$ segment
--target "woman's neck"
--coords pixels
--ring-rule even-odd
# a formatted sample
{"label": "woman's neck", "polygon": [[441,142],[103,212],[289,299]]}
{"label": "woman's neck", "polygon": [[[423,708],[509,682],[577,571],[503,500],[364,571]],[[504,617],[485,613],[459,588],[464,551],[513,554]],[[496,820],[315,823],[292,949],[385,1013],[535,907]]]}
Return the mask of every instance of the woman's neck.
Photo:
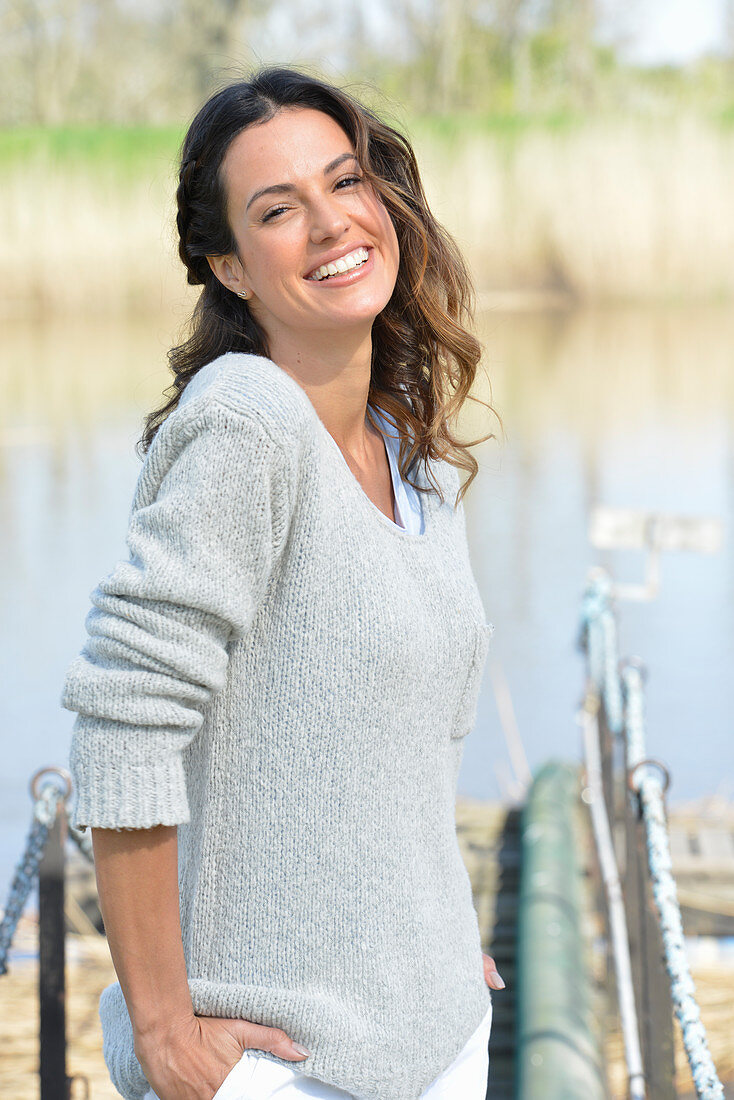
{"label": "woman's neck", "polygon": [[371,452],[371,431],[365,420],[371,376],[372,345],[371,336],[351,339],[330,340],[326,346],[322,337],[316,346],[309,346],[309,341],[301,337],[297,347],[290,341],[282,339],[270,341],[270,358],[297,381],[305,391],[321,420],[340,448],[359,461],[365,460]]}

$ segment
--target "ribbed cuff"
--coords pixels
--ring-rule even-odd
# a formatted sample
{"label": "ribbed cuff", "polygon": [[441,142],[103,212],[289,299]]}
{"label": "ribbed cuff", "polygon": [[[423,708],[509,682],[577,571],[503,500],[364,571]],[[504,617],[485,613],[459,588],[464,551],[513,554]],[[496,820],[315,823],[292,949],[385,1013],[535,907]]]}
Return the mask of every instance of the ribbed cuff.
{"label": "ribbed cuff", "polygon": [[174,825],[189,822],[190,816],[185,777],[180,752],[175,746],[175,735],[128,727],[124,737],[119,733],[122,723],[106,724],[81,715],[75,726],[69,758],[69,764],[74,783],[72,823],[80,831],[89,826],[103,828],[148,828],[158,825]]}

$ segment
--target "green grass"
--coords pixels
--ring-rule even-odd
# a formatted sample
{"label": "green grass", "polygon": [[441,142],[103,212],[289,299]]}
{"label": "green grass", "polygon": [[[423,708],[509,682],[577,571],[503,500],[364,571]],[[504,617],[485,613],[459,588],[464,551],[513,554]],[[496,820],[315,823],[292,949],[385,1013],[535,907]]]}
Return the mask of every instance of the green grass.
{"label": "green grass", "polygon": [[171,126],[75,126],[57,127],[24,127],[0,129],[0,166],[7,166],[32,160],[48,161],[54,165],[92,167],[97,166],[134,167],[158,160],[174,161],[184,133],[184,128]]}
{"label": "green grass", "polygon": [[571,129],[588,121],[584,116],[566,112],[557,112],[543,115],[528,115],[507,113],[497,114],[465,114],[454,116],[416,116],[407,119],[407,124],[414,132],[441,139],[449,139],[459,136],[475,136],[483,134],[493,137],[512,137],[519,136],[532,129],[542,129],[554,131]]}
{"label": "green grass", "polygon": [[[185,126],[96,126],[69,125],[55,128],[25,127],[0,129],[0,168],[37,159],[57,166],[74,167],[125,167],[133,170],[152,161],[174,161],[185,132]],[[406,113],[403,117],[387,120],[399,129],[405,128],[412,136],[450,142],[458,138],[484,134],[493,138],[519,136],[531,128],[554,130],[570,128],[582,121],[579,117],[566,113],[531,116],[505,114],[481,115],[460,114],[453,116],[411,116]]]}
{"label": "green grass", "polygon": [[722,109],[713,116],[715,121],[724,129],[731,130],[734,126],[734,104],[732,104]]}
{"label": "green grass", "polygon": [[[129,171],[155,162],[174,163],[185,132],[185,126],[161,126],[67,125],[59,127],[32,127],[0,128],[0,168],[34,160],[66,167],[112,167]],[[384,115],[389,124],[406,131],[412,138],[440,141],[450,144],[458,139],[485,136],[491,140],[510,140],[521,137],[529,131],[565,132],[593,122],[593,117],[571,112],[557,112],[533,115],[506,113],[462,113],[454,115],[422,115],[405,112],[393,115],[387,110]],[[726,130],[734,126],[734,106],[708,115],[710,121]]]}

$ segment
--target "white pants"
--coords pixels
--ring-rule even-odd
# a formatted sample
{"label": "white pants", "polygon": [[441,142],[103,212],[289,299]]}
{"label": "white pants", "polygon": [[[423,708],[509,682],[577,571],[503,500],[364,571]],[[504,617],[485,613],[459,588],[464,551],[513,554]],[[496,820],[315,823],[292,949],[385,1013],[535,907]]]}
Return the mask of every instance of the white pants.
{"label": "white pants", "polygon": [[[316,1100],[354,1100],[351,1094],[306,1074],[301,1070],[284,1066],[260,1055],[256,1050],[246,1050],[220,1086],[212,1100],[294,1100],[307,1096]],[[485,1100],[488,1076],[488,1046],[492,1020],[492,1007],[491,1002],[485,1017],[454,1060],[431,1084],[421,1095],[421,1100]],[[160,1100],[150,1089],[143,1100]]]}

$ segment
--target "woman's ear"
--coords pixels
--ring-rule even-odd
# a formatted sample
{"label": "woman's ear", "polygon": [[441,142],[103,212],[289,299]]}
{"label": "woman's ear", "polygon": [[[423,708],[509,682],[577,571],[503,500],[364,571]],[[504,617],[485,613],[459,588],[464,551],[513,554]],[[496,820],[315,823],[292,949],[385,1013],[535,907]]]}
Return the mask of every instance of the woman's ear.
{"label": "woman's ear", "polygon": [[234,293],[239,293],[245,291],[249,294],[251,289],[245,284],[243,267],[238,257],[233,254],[226,255],[207,255],[207,260],[212,271],[219,281],[228,289]]}

